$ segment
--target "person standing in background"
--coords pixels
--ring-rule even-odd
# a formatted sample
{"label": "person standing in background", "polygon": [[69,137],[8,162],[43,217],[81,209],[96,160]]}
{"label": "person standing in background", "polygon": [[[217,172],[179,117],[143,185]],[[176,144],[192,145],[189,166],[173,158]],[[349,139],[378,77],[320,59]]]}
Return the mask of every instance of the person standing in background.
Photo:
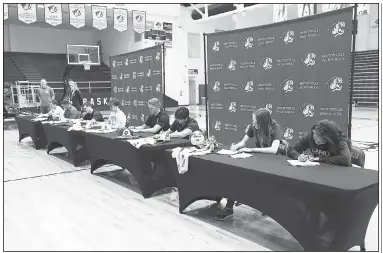
{"label": "person standing in background", "polygon": [[40,87],[37,94],[40,100],[40,106],[41,114],[46,114],[50,111],[50,107],[52,102],[55,98],[54,90],[50,87],[47,85],[47,81],[45,79],[41,79],[40,86]]}
{"label": "person standing in background", "polygon": [[81,112],[83,104],[83,101],[81,93],[78,87],[76,82],[75,82],[71,79],[68,80],[68,81],[71,91],[70,96],[70,100],[72,104],[77,110]]}

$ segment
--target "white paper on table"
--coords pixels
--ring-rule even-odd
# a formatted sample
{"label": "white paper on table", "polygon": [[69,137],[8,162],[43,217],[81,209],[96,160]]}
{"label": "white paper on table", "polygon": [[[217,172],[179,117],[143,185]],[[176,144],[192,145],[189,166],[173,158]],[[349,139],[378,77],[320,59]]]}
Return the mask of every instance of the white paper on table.
{"label": "white paper on table", "polygon": [[301,162],[297,160],[286,160],[291,164],[289,165],[296,166],[317,166],[321,164],[318,162],[307,161],[305,162]]}
{"label": "white paper on table", "polygon": [[216,152],[217,154],[226,155],[234,155],[238,153],[238,151],[234,151],[225,149],[221,149],[223,150],[218,150],[220,151]]}
{"label": "white paper on table", "polygon": [[231,157],[237,159],[241,159],[250,157],[254,156],[252,154],[244,153],[239,153],[237,154],[231,155]]}

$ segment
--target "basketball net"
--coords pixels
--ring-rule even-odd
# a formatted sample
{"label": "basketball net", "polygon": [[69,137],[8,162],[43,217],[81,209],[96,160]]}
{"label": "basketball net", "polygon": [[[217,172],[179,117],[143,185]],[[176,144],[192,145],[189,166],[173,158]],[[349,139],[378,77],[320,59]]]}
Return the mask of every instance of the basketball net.
{"label": "basketball net", "polygon": [[90,70],[90,61],[86,61],[88,62],[84,62],[82,63],[84,67],[84,70],[88,70],[86,71]]}

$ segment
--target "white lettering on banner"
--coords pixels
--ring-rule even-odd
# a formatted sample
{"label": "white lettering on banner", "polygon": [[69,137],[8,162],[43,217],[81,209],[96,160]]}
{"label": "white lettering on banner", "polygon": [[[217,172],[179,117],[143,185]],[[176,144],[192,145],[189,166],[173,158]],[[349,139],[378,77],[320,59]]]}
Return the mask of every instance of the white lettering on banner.
{"label": "white lettering on banner", "polygon": [[123,75],[124,80],[125,79],[129,79],[130,78],[130,74],[128,73],[124,74]]}
{"label": "white lettering on banner", "polygon": [[281,67],[286,66],[295,66],[295,58],[286,58],[282,59],[278,59],[277,62],[277,66]]}
{"label": "white lettering on banner", "polygon": [[112,75],[112,80],[117,80],[118,79],[117,75]]}
{"label": "white lettering on banner", "polygon": [[317,29],[306,29],[301,31],[300,34],[300,38],[303,39],[316,37],[320,37],[320,36],[321,29],[319,28],[315,28]]}
{"label": "white lettering on banner", "polygon": [[284,80],[281,85],[282,89],[283,89],[284,93],[288,93],[293,91],[294,87],[294,81],[290,78],[285,80]]}
{"label": "white lettering on banner", "polygon": [[130,64],[136,64],[137,62],[137,60],[135,59],[131,59],[130,62]]}
{"label": "white lettering on banner", "polygon": [[245,49],[247,49],[252,48],[254,44],[254,40],[253,37],[247,37],[244,39],[244,43]]}
{"label": "white lettering on banner", "polygon": [[217,70],[222,70],[223,69],[223,65],[221,64],[211,64],[210,63],[209,68],[210,71]]}
{"label": "white lettering on banner", "polygon": [[116,61],[117,66],[122,66],[123,62],[122,64],[122,61],[118,61],[117,63]]}
{"label": "white lettering on banner", "polygon": [[27,24],[30,24],[36,22],[37,18],[36,8],[36,4],[17,4],[18,8],[18,16],[19,20]]}
{"label": "white lettering on banner", "polygon": [[240,111],[249,112],[254,112],[256,108],[256,106],[254,105],[241,105],[239,106],[240,110],[239,108]]}
{"label": "white lettering on banner", "polygon": [[97,105],[101,105],[101,98],[97,98]]}
{"label": "white lettering on banner", "polygon": [[146,106],[147,105],[147,101],[139,101],[137,102],[138,106]]}
{"label": "white lettering on banner", "polygon": [[56,26],[60,24],[62,24],[62,13],[61,4],[46,4],[44,5],[45,9],[45,19],[46,23]]}
{"label": "white lettering on banner", "polygon": [[[103,98],[103,104],[102,102],[102,98],[98,97],[96,98],[95,99],[97,103],[97,105],[108,105],[107,99],[109,98]],[[89,102],[93,105],[95,105],[94,98],[90,98],[90,101]],[[86,103],[88,101],[87,98],[83,98],[83,103]]]}
{"label": "white lettering on banner", "polygon": [[236,131],[234,132],[238,131],[238,126],[234,124],[225,124],[224,127],[225,130],[232,131]]}
{"label": "white lettering on banner", "polygon": [[302,58],[302,62],[307,66],[311,66],[315,65],[316,61],[315,62],[316,56],[316,54],[312,52],[310,52],[305,54],[304,58]]}
{"label": "white lettering on banner", "polygon": [[145,56],[145,61],[147,62],[148,61],[152,61],[152,56]]}
{"label": "white lettering on banner", "polygon": [[273,91],[275,90],[274,83],[266,83],[264,84],[258,84],[258,90],[263,91]]}
{"label": "white lettering on banner", "polygon": [[343,78],[335,76],[333,77],[329,80],[326,82],[326,86],[330,88],[329,89],[333,92],[337,91],[341,91],[342,90]]}
{"label": "white lettering on banner", "polygon": [[144,72],[138,72],[137,74],[137,78],[141,78],[144,77]]}
{"label": "white lettering on banner", "polygon": [[109,104],[107,102],[107,98],[104,98],[103,101],[104,101],[104,105]]}
{"label": "white lettering on banner", "polygon": [[334,37],[342,36],[343,35],[345,31],[346,23],[343,21],[337,21],[333,23],[328,29]]}
{"label": "white lettering on banner", "polygon": [[280,39],[281,37],[282,42],[285,42],[283,43],[288,44],[293,43],[295,34],[295,32],[291,30],[287,30],[281,35]]}
{"label": "white lettering on banner", "polygon": [[92,10],[93,26],[94,27],[100,30],[107,28],[107,7],[105,6],[97,6],[93,5],[91,6]]}
{"label": "white lettering on banner", "polygon": [[252,62],[241,62],[240,65],[240,69],[255,68],[256,66],[256,62],[254,61],[255,62],[250,61]]}
{"label": "white lettering on banner", "polygon": [[216,81],[211,84],[211,85],[214,92],[216,92],[220,91],[220,82],[218,81]]}
{"label": "white lettering on banner", "polygon": [[322,63],[333,62],[340,62],[345,60],[345,54],[343,53],[331,53],[329,54],[323,54],[322,57]]}
{"label": "white lettering on banner", "polygon": [[224,86],[224,88],[222,89],[227,90],[238,90],[237,84],[229,83],[225,83]]}
{"label": "white lettering on banner", "polygon": [[219,103],[214,103],[210,104],[211,109],[223,109],[223,104]]}
{"label": "white lettering on banner", "polygon": [[244,85],[243,83],[243,85],[245,92],[253,92],[254,90],[254,82],[252,81],[246,81]]}
{"label": "white lettering on banner", "polygon": [[83,4],[69,4],[70,24],[71,25],[77,28],[80,28],[85,26],[85,5]]}
{"label": "white lettering on banner", "polygon": [[270,37],[264,37],[258,38],[258,45],[265,45],[274,43],[275,38],[274,37],[274,36]]}
{"label": "white lettering on banner", "polygon": [[304,116],[305,117],[313,117],[315,113],[315,106],[312,104],[304,104],[301,108],[302,113]]}
{"label": "white lettering on banner", "polygon": [[287,127],[283,129],[283,138],[286,140],[292,140],[294,137],[294,132],[293,128],[291,128]]}
{"label": "white lettering on banner", "polygon": [[121,88],[119,87],[117,92],[120,93],[124,92],[124,88],[123,87]]}
{"label": "white lettering on banner", "polygon": [[152,91],[153,89],[153,87],[151,86],[146,86],[145,89],[145,91]]}
{"label": "white lettering on banner", "polygon": [[131,118],[133,120],[138,120],[138,115],[133,115],[132,113]]}
{"label": "white lettering on banner", "polygon": [[342,116],[342,114],[343,108],[324,107],[322,108],[320,108],[320,115],[323,116]]}
{"label": "white lettering on banner", "polygon": [[224,47],[225,49],[232,48],[238,48],[238,43],[235,41],[228,41],[224,43]]}
{"label": "white lettering on banner", "polygon": [[137,92],[138,91],[137,87],[131,87],[130,90],[132,92]]}
{"label": "white lettering on banner", "polygon": [[287,115],[295,114],[295,106],[280,106],[282,107],[277,107],[276,109],[277,113],[284,114],[289,114]]}
{"label": "white lettering on banner", "polygon": [[305,82],[300,82],[300,87],[301,91],[303,89],[312,89],[319,90],[319,82],[309,81],[303,81]]}
{"label": "white lettering on banner", "polygon": [[153,76],[161,75],[161,70],[153,70]]}

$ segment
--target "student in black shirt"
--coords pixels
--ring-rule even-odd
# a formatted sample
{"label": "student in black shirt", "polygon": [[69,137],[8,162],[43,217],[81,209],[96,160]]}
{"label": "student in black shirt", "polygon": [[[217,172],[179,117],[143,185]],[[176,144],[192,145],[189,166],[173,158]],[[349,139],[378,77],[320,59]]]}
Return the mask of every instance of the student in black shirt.
{"label": "student in black shirt", "polygon": [[136,127],[132,126],[128,128],[134,132],[151,133],[156,134],[160,133],[161,130],[166,131],[168,130],[170,126],[169,121],[169,116],[161,110],[161,104],[160,100],[156,98],[153,98],[148,101],[148,107],[151,114],[147,119],[144,125]]}
{"label": "student in black shirt", "polygon": [[90,102],[86,102],[85,104],[84,102],[83,108],[84,112],[83,117],[84,120],[94,120],[100,122],[104,122],[104,119],[102,115],[99,111],[93,109],[91,104]]}
{"label": "student in black shirt", "polygon": [[321,120],[313,126],[309,134],[308,134],[297,142],[293,147],[289,148],[288,152],[288,156],[303,162],[308,160],[344,166],[352,166],[351,159],[351,142],[346,137],[340,128],[335,122],[327,120]]}
{"label": "student in black shirt", "polygon": [[194,131],[199,130],[199,126],[197,122],[197,121],[192,118],[189,117],[189,112],[188,108],[184,107],[181,107],[176,110],[175,115],[175,120],[167,132],[171,138],[189,138],[189,137]]}
{"label": "student in black shirt", "polygon": [[[253,123],[248,129],[243,139],[239,143],[231,145],[231,150],[235,151],[238,150],[243,152],[252,153],[260,153],[277,154],[279,146],[282,140],[282,132],[281,128],[276,121],[272,119],[269,110],[262,108],[252,113],[252,119]],[[216,220],[223,221],[232,216],[233,216],[233,211],[234,201],[228,199],[226,206],[215,218]],[[256,148],[246,148],[246,143],[252,138],[254,138]]]}

